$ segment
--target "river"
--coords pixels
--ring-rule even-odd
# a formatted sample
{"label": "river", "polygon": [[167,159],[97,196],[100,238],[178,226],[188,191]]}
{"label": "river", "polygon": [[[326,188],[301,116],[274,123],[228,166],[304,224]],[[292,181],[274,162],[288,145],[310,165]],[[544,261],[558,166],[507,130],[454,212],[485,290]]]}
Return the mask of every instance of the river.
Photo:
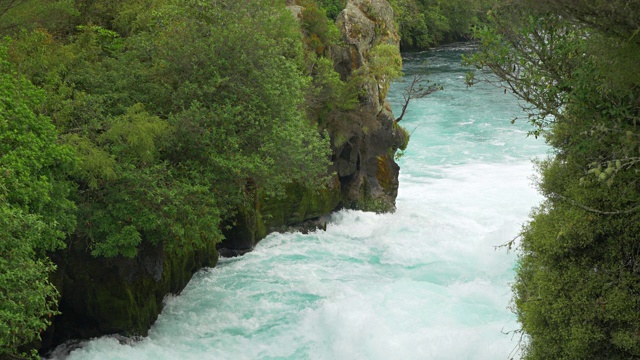
{"label": "river", "polygon": [[261,241],[254,251],[240,258],[222,259],[216,268],[199,271],[181,295],[167,298],[165,308],[146,339],[123,344],[111,336],[94,340],[71,352],[67,360],[164,359],[196,360],[209,359],[403,359],[509,359],[518,339],[507,333],[519,327],[509,307],[516,255],[494,247],[514,238],[531,210],[541,199],[532,185],[532,157],[544,156],[548,150],[544,142],[527,136],[526,122],[509,123],[520,111],[514,97],[486,83],[467,88],[464,82],[466,69],[460,65],[460,54],[473,50],[470,44],[458,44],[426,52],[404,54],[406,80],[393,85],[389,98],[397,115],[401,104],[401,92],[413,73],[428,71],[432,80],[443,85],[444,90],[413,102],[401,123],[413,134],[409,148],[401,159],[400,187],[396,213],[382,215],[344,210],[333,215],[327,230],[308,234],[273,234]]}

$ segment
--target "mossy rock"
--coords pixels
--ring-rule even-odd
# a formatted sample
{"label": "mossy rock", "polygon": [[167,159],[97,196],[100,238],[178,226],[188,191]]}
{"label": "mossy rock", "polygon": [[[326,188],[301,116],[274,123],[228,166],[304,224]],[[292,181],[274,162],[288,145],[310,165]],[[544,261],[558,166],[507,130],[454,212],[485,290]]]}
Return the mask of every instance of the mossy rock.
{"label": "mossy rock", "polygon": [[295,226],[331,213],[341,204],[342,199],[339,181],[336,175],[326,188],[316,190],[307,188],[299,184],[294,183],[287,185],[283,196],[275,197],[258,196],[254,209],[243,208],[239,209],[234,219],[229,223],[233,225],[228,229],[224,229],[225,240],[218,245],[222,256],[237,256],[252,250],[254,246],[270,232],[285,230],[289,227]]}
{"label": "mossy rock", "polygon": [[387,155],[381,155],[377,157],[377,167],[376,178],[381,187],[384,189],[385,193],[390,193],[395,190],[397,181],[394,177],[393,173],[394,173],[392,163],[393,165],[393,160]]}
{"label": "mossy rock", "polygon": [[109,259],[92,257],[80,241],[75,241],[66,252],[55,253],[52,257],[58,266],[58,270],[52,279],[62,296],[58,306],[62,314],[55,318],[51,328],[44,334],[41,351],[45,351],[50,348],[71,339],[85,339],[110,334],[118,334],[126,336],[146,336],[150,327],[157,318],[163,307],[163,300],[166,295],[179,293],[187,284],[195,272],[204,267],[217,265],[218,254],[214,243],[204,248],[182,253],[166,253],[161,245],[144,244],[135,258],[113,258]]}
{"label": "mossy rock", "polygon": [[338,177],[334,177],[330,185],[323,189],[316,190],[310,189],[298,184],[291,184],[286,187],[286,195],[279,198],[269,198],[261,197],[258,203],[258,212],[263,223],[267,231],[273,231],[283,227],[299,224],[307,220],[314,219],[329,214],[334,211],[341,201],[340,187]]}

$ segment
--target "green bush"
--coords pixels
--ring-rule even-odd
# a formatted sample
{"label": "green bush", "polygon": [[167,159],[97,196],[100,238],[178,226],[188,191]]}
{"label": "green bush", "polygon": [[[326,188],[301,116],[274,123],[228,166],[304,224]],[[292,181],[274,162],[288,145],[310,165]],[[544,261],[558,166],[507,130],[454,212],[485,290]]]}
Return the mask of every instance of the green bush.
{"label": "green bush", "polygon": [[424,0],[390,0],[401,38],[401,47],[405,50],[428,48],[445,43],[469,39],[472,32],[472,26],[484,22],[486,14],[494,0],[458,0],[446,1]]}
{"label": "green bush", "polygon": [[[12,41],[12,60],[39,86],[47,92],[44,110],[58,126],[61,140],[71,148],[80,163],[68,173],[77,184],[78,226],[75,236],[86,241],[96,256],[136,256],[138,245],[144,241],[163,242],[166,248],[178,251],[188,251],[222,239],[219,224],[237,208],[252,199],[251,191],[257,187],[267,194],[279,194],[290,181],[298,181],[313,187],[322,185],[326,178],[329,154],[328,140],[307,117],[302,105],[311,86],[298,24],[282,3],[274,0],[240,3],[232,1],[209,5],[193,0],[184,0],[177,3],[158,3],[144,8],[139,1],[128,5],[118,2],[99,8],[93,3],[79,3],[80,18],[95,18],[98,25],[80,25],[72,36],[60,42],[44,30],[26,31]],[[336,37],[323,12],[318,8],[308,28],[329,44]],[[137,13],[135,27],[126,27],[111,18],[132,17],[131,9],[143,9],[148,13]]]}
{"label": "green bush", "polygon": [[335,20],[340,12],[345,8],[346,4],[346,0],[317,0],[319,6],[325,10],[328,18],[332,20]]}
{"label": "green bush", "polygon": [[[637,129],[637,120],[640,113],[640,76],[637,68],[640,61],[640,44],[635,37],[637,29],[628,23],[629,14],[620,2],[606,3],[586,2],[580,3],[524,1],[502,5],[493,10],[490,26],[478,29],[480,51],[470,58],[477,66],[490,68],[519,98],[527,103],[528,119],[533,126],[532,135],[545,137],[554,150],[549,158],[539,163],[539,190],[547,199],[532,215],[530,223],[523,228],[514,286],[514,310],[522,326],[524,359],[640,359],[640,302],[640,260],[639,253],[640,195],[637,184],[640,161],[640,136]],[[610,9],[607,16],[599,15]]]}
{"label": "green bush", "polygon": [[75,228],[75,205],[69,200],[70,184],[66,179],[66,173],[74,168],[75,161],[69,148],[58,144],[56,131],[49,118],[36,113],[43,101],[43,92],[38,90],[28,81],[16,73],[14,67],[6,61],[7,49],[5,44],[0,44],[0,230],[0,311],[0,356],[19,353],[18,348],[36,340],[50,322],[58,296],[57,290],[48,282],[49,273],[55,269],[43,253],[65,247],[64,237]]}

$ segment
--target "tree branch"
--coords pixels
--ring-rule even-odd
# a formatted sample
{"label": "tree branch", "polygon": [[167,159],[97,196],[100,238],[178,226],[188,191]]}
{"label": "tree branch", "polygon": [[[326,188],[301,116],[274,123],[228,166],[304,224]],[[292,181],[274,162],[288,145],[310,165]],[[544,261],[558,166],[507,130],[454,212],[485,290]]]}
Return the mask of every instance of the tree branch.
{"label": "tree branch", "polygon": [[414,75],[410,84],[404,91],[403,95],[404,103],[402,107],[401,113],[399,117],[395,119],[396,124],[397,123],[402,120],[406,112],[408,107],[411,100],[416,99],[423,98],[437,91],[442,90],[442,86],[437,84],[429,84],[428,80],[426,81],[427,85],[423,85],[424,77],[423,75],[418,74]]}

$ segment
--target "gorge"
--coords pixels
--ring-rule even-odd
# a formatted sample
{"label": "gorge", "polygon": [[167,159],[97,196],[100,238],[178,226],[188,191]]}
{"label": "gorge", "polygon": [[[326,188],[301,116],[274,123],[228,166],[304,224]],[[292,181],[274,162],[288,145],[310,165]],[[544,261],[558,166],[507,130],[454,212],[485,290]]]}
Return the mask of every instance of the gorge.
{"label": "gorge", "polygon": [[405,81],[393,84],[389,97],[393,108],[401,105],[401,92],[413,74],[428,70],[432,79],[444,85],[444,90],[424,99],[416,100],[405,120],[413,141],[399,163],[402,167],[396,213],[379,214],[345,210],[330,216],[326,231],[269,235],[250,253],[238,258],[222,259],[215,268],[200,271],[180,295],[166,299],[166,307],[144,341],[121,344],[118,338],[107,337],[94,340],[71,352],[69,359],[201,359],[205,358],[362,359],[486,359],[507,358],[517,345],[517,339],[503,333],[517,329],[515,318],[507,308],[511,296],[509,286],[513,278],[514,255],[493,247],[513,239],[530,210],[540,199],[530,184],[532,157],[545,155],[547,149],[544,142],[526,136],[527,124],[510,125],[509,120],[520,113],[514,98],[489,85],[467,88],[464,82],[465,69],[460,64],[460,55],[474,50],[472,45],[460,44],[427,52],[404,54]]}
{"label": "gorge", "polygon": [[0,359],[127,359],[198,358],[423,359],[633,359],[640,358],[640,189],[637,176],[640,172],[640,72],[632,71],[640,62],[640,1],[498,0],[12,0],[0,2],[0,326]]}
{"label": "gorge", "polygon": [[[355,101],[339,111],[331,109],[325,115],[309,114],[312,119],[317,116],[332,153],[327,185],[319,189],[311,187],[301,179],[285,185],[284,191],[276,195],[266,193],[254,179],[240,179],[244,201],[236,209],[233,216],[220,225],[225,238],[220,244],[206,242],[201,246],[185,250],[170,248],[154,239],[143,240],[133,256],[110,255],[96,257],[82,236],[74,237],[66,250],[53,253],[52,258],[58,267],[51,280],[60,293],[59,314],[53,318],[53,324],[42,335],[42,350],[71,339],[84,339],[109,334],[144,337],[161,310],[165,296],[179,293],[199,268],[216,266],[219,251],[226,256],[240,255],[249,251],[270,232],[294,226],[311,228],[325,226],[320,218],[339,208],[354,208],[366,210],[387,211],[394,209],[398,183],[398,167],[393,158],[396,151],[406,146],[409,134],[396,124],[386,99],[391,77],[386,71],[399,71],[401,62],[398,50],[398,38],[390,5],[385,1],[368,1],[352,0],[335,21],[342,38],[340,45],[332,45],[326,50],[334,69],[323,70],[324,58],[312,53],[311,57],[317,56],[318,78],[335,75],[335,82],[352,83],[355,88],[345,95]],[[303,25],[317,8],[304,8],[289,2],[289,9]],[[316,102],[326,107],[329,100],[320,93]],[[176,131],[189,131],[189,120]],[[301,139],[311,149],[314,145],[311,139]],[[305,30],[308,37],[317,36],[312,30]],[[316,164],[291,164],[313,168]],[[127,206],[125,196],[117,206]],[[309,153],[307,162],[318,161]],[[288,162],[287,154],[280,154],[283,162]],[[275,151],[287,152],[286,147]],[[308,113],[315,110],[308,106]]]}

